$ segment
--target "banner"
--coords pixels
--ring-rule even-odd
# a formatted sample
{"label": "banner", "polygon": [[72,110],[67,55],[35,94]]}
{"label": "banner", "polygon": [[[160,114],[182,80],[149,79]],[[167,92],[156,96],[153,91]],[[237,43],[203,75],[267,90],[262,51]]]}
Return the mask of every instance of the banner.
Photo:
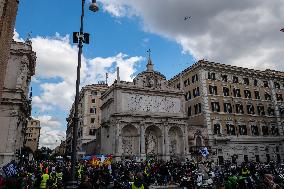
{"label": "banner", "polygon": [[7,177],[11,177],[16,175],[18,174],[18,170],[15,164],[11,163],[8,163],[7,165],[2,168],[4,172]]}

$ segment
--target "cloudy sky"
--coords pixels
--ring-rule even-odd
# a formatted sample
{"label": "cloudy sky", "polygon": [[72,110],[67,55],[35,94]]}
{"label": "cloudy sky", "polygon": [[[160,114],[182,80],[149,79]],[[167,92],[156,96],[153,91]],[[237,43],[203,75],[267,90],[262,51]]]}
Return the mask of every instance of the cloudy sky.
{"label": "cloudy sky", "polygon": [[[280,61],[284,59],[284,33],[279,31],[284,25],[284,2],[279,0],[243,0],[239,1],[231,0],[114,0],[97,0],[101,10],[95,14],[87,10],[90,0],[86,0],[86,9],[84,30],[91,35],[90,45],[84,45],[81,85],[91,84],[103,80],[105,73],[109,73],[109,85],[115,78],[115,67],[120,66],[122,80],[129,81],[138,73],[145,69],[147,55],[146,51],[150,48],[152,52],[152,58],[155,65],[155,69],[166,75],[168,79],[192,64],[199,59],[205,59],[217,62],[262,70],[266,68],[284,71],[284,64]],[[81,0],[30,0],[20,2],[15,31],[15,40],[24,40],[30,35],[33,43],[33,48],[37,55],[37,62],[36,73],[31,84],[33,88],[33,116],[41,121],[42,131],[39,145],[54,148],[59,142],[65,138],[66,118],[74,98],[77,58],[77,47],[72,42],[72,32],[79,30]],[[183,19],[190,16],[190,19]]]}

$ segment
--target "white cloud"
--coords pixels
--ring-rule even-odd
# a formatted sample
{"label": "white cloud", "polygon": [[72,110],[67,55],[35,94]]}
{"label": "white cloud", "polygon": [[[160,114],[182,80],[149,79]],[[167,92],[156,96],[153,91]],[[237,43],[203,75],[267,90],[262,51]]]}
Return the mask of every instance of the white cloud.
{"label": "white cloud", "polygon": [[[55,110],[68,113],[74,100],[78,50],[76,46],[70,45],[69,36],[61,36],[57,32],[54,37],[48,37],[46,38],[38,36],[31,39],[33,45],[33,49],[36,53],[37,57],[36,74],[33,81],[35,85],[39,86],[40,91],[34,91],[33,102],[33,108],[37,108],[40,112],[37,112],[36,115],[42,114],[46,114]],[[136,71],[136,67],[143,57],[130,57],[127,55],[119,52],[117,55],[110,57],[99,57],[92,59],[88,59],[82,56],[81,75],[81,85],[96,83],[101,80],[105,80],[105,73],[109,72],[109,85],[113,82],[116,76],[116,71],[115,67],[119,66],[122,80],[130,81]],[[45,115],[36,117],[41,121],[41,127],[40,146],[46,146],[50,148],[55,148],[65,136],[65,124],[49,115]],[[15,39],[20,40],[21,39],[15,31]]]}
{"label": "white cloud", "polygon": [[15,28],[14,31],[13,40],[19,42],[23,42],[25,41],[21,38],[20,38],[19,34],[16,30]]}
{"label": "white cloud", "polygon": [[51,148],[49,149],[53,149],[60,144],[61,140],[65,140],[65,132],[61,130],[62,124],[60,121],[49,115],[44,115],[42,116],[35,117],[35,119],[40,120],[41,129],[40,133],[41,132],[39,144],[39,147],[45,146]]}
{"label": "white cloud", "polygon": [[137,71],[136,68],[137,64],[144,58],[135,56],[136,57],[128,57],[128,55],[121,53],[120,53],[115,56],[105,58],[99,57],[89,60],[88,65],[88,73],[84,83],[93,83],[97,81],[103,80],[104,82],[105,78],[105,73],[109,72],[108,73],[108,83],[111,85],[116,78],[117,73],[116,71],[116,67],[119,67],[120,71],[120,79],[126,81],[132,81],[133,77],[133,74]]}
{"label": "white cloud", "polygon": [[[192,0],[181,0],[173,1],[155,0],[150,3],[146,0],[135,1],[129,0],[99,0],[104,5],[103,9],[115,17],[132,16],[138,16],[141,20],[144,30],[150,32],[155,33],[170,39],[174,40],[182,46],[184,53],[190,53],[197,59],[202,59],[204,58],[218,62],[259,69],[265,69],[267,68],[280,70],[284,71],[284,65],[282,61],[284,58],[284,34],[279,31],[283,27],[284,13],[284,2],[279,0],[270,1],[260,0],[229,1],[225,0],[212,1],[210,0],[202,0],[198,1]],[[188,20],[184,20],[185,15],[193,17]]]}

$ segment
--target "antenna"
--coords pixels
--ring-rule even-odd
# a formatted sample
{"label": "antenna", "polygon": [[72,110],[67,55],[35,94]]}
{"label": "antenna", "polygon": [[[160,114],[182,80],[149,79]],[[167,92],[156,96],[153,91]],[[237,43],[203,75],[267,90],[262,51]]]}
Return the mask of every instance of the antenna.
{"label": "antenna", "polygon": [[106,85],[108,85],[108,73],[106,71]]}

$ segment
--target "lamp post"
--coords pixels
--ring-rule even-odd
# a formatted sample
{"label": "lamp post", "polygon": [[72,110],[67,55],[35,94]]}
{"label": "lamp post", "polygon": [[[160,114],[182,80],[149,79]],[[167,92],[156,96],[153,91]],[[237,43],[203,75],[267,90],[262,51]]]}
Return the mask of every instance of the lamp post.
{"label": "lamp post", "polygon": [[[85,0],[82,0],[82,10],[80,24],[80,32],[73,32],[73,41],[74,43],[78,43],[78,49],[79,47],[78,54],[77,77],[76,82],[75,106],[74,108],[73,127],[72,147],[71,162],[71,178],[69,183],[70,183],[68,188],[77,188],[77,182],[75,177],[77,153],[77,136],[79,119],[78,114],[79,94],[80,77],[81,59],[83,44],[84,43],[88,44],[89,42],[89,35],[88,33],[84,33],[83,28],[84,14],[84,10]],[[92,2],[89,7],[89,11],[90,10],[94,12],[97,12],[99,9],[96,3],[96,0],[92,0]]]}

